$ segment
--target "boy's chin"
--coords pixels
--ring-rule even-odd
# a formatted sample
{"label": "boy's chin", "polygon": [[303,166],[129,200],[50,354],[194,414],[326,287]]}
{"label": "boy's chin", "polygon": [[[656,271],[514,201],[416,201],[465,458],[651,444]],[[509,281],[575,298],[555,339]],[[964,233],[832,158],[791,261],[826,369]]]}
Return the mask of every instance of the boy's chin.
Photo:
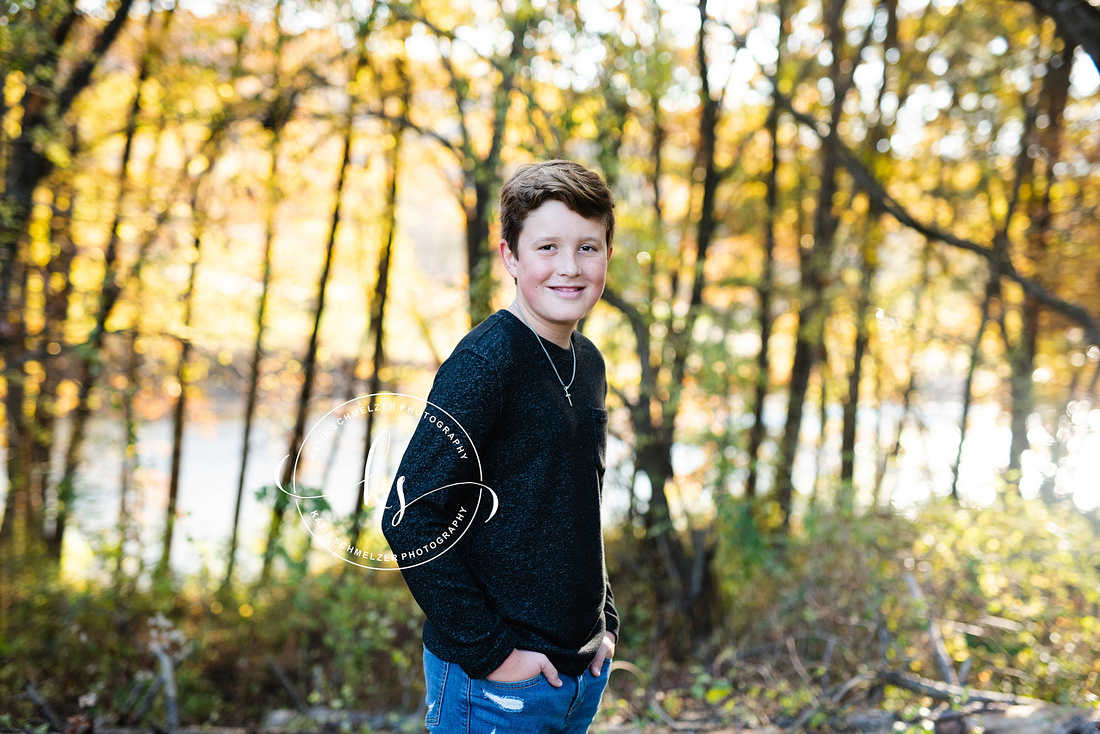
{"label": "boy's chin", "polygon": [[575,307],[565,308],[558,308],[549,310],[547,316],[553,321],[562,324],[572,324],[574,325],[590,313],[595,304],[579,303]]}

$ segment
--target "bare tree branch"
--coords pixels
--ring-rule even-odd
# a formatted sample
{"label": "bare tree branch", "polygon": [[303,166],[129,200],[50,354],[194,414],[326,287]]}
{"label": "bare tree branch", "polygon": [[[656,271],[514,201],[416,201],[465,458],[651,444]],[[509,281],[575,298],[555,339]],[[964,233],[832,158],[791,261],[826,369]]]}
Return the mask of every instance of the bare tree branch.
{"label": "bare tree branch", "polygon": [[405,115],[389,115],[379,110],[369,110],[365,114],[370,117],[380,119],[409,129],[417,133],[437,141],[452,153],[461,158],[463,153],[461,147],[434,130],[427,129],[413,122]]}
{"label": "bare tree branch", "polygon": [[630,324],[636,340],[636,349],[642,374],[642,384],[655,384],[655,377],[650,359],[651,349],[649,325],[638,310],[627,302],[619,294],[609,287],[605,287],[602,298],[607,303],[622,313]]}
{"label": "bare tree branch", "polygon": [[1049,291],[1038,282],[1019,273],[1007,253],[952,234],[918,220],[887,193],[884,187],[864,165],[847,148],[837,136],[830,136],[819,128],[820,124],[811,116],[795,110],[789,97],[777,93],[776,100],[798,121],[813,131],[825,144],[832,145],[840,160],[859,187],[865,191],[876,207],[892,215],[897,221],[930,239],[978,254],[987,259],[995,272],[1015,282],[1026,292],[1051,309],[1063,315],[1083,328],[1090,343],[1100,345],[1100,326],[1095,315],[1082,305],[1064,300]]}

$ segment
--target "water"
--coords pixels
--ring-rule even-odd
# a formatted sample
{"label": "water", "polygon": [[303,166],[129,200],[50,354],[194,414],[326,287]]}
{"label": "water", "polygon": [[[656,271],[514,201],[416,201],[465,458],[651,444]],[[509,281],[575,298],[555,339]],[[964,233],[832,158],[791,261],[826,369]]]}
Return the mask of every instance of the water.
{"label": "water", "polygon": [[[184,443],[177,518],[172,549],[172,568],[190,576],[205,569],[218,580],[224,573],[234,510],[243,436],[243,421],[238,414],[207,415],[207,419],[189,424]],[[119,508],[119,488],[123,439],[121,422],[97,417],[89,422],[84,464],[78,478],[77,497],[64,551],[66,573],[80,577],[103,567],[102,546],[115,542]],[[911,419],[904,432],[898,466],[884,479],[894,507],[901,510],[950,491],[952,465],[957,450],[959,406],[953,402],[928,402],[919,405],[920,430]],[[1021,489],[1025,496],[1036,496],[1045,475],[1058,470],[1058,491],[1071,497],[1084,512],[1100,505],[1100,410],[1078,403],[1071,407],[1070,454],[1058,469],[1049,462],[1052,439],[1038,424],[1031,429],[1032,450],[1025,454]],[[237,567],[245,578],[258,574],[271,513],[271,500],[258,501],[256,489],[274,485],[292,424],[289,416],[256,419],[241,513]],[[164,418],[139,425],[139,470],[130,494],[137,542],[127,548],[151,565],[159,560],[163,537],[171,456],[171,420]],[[960,468],[959,490],[965,502],[980,506],[993,502],[1011,438],[1006,418],[995,405],[977,405],[972,411]],[[697,517],[713,505],[706,479],[710,455],[698,446],[678,444],[672,454],[677,478],[673,503]],[[632,475],[629,446],[612,436],[609,440],[604,522],[615,523],[626,514]],[[879,453],[875,446],[878,415],[867,409],[862,412],[856,462],[857,486],[870,487]],[[816,409],[809,409],[803,427],[803,444],[795,461],[795,486],[802,493],[809,492],[819,454],[815,443],[819,429]],[[340,483],[362,465],[361,441],[350,433],[337,451],[333,474]],[[776,437],[786,413],[782,399],[770,401],[765,416],[772,437]],[[839,435],[829,434],[824,458],[826,475],[835,473],[839,464]],[[337,517],[347,517],[354,506],[355,492],[331,498]],[[888,406],[884,432],[890,435],[900,415],[899,406]],[[640,501],[648,500],[650,490],[643,476],[635,488]],[[292,503],[286,525],[299,531],[302,524]],[[829,415],[830,426],[839,426],[839,407]],[[774,445],[765,445],[762,458],[774,452]],[[741,486],[735,471],[734,492]]]}

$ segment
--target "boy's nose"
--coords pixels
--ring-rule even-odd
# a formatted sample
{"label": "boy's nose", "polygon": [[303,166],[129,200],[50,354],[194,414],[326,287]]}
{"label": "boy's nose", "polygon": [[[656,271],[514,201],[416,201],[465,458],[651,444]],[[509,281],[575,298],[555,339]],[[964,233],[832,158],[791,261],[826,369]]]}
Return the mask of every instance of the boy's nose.
{"label": "boy's nose", "polygon": [[561,252],[558,264],[558,274],[563,275],[574,276],[579,274],[580,270],[575,253],[567,250]]}

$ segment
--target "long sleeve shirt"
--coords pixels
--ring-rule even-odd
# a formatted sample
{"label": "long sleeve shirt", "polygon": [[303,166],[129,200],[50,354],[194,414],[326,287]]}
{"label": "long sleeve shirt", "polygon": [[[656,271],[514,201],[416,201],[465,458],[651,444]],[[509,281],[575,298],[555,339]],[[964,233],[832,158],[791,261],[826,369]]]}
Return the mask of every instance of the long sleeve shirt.
{"label": "long sleeve shirt", "polygon": [[439,369],[427,403],[440,417],[421,419],[400,464],[382,519],[383,531],[399,561],[405,581],[426,616],[422,641],[436,656],[458,664],[471,678],[483,678],[501,665],[514,648],[543,652],[561,673],[580,676],[595,655],[606,632],[618,633],[619,622],[605,568],[600,513],[604,475],[607,421],[605,365],[597,348],[579,332],[572,335],[577,369],[568,400],[561,384],[573,374],[573,354],[549,341],[542,340],[511,312],[499,311],[471,331]]}

